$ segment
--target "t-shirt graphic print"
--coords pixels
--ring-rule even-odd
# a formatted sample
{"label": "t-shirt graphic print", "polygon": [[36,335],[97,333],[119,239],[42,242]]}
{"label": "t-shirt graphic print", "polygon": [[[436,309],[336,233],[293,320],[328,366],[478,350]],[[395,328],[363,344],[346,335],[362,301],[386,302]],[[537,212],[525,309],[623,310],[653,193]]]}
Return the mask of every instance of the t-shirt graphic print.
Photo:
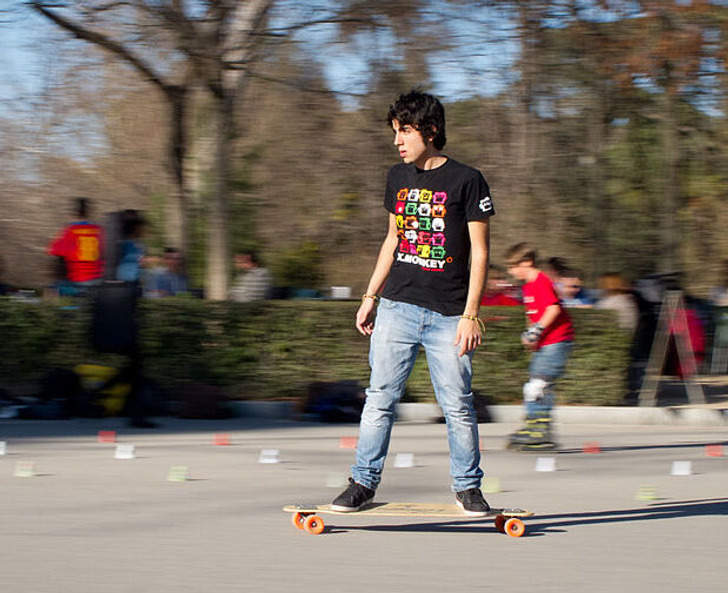
{"label": "t-shirt graphic print", "polygon": [[446,211],[447,193],[442,191],[434,192],[425,188],[403,188],[398,191],[395,209],[397,228],[401,232],[397,256],[398,261],[415,264],[427,270],[442,271],[446,263],[445,215]]}
{"label": "t-shirt graphic print", "polygon": [[410,164],[397,165],[390,170],[384,202],[386,207],[395,217],[398,233],[398,245],[394,254],[394,262],[382,296],[389,299],[419,305],[445,315],[461,315],[467,296],[469,273],[468,269],[470,246],[467,222],[487,219],[495,213],[487,182],[479,171],[448,158],[442,166],[431,170],[421,170]]}

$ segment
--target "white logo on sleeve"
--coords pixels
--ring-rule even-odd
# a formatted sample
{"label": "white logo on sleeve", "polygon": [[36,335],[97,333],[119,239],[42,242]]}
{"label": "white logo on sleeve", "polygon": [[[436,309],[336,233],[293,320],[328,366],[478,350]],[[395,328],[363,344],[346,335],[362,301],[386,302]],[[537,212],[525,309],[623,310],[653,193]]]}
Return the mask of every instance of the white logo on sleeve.
{"label": "white logo on sleeve", "polygon": [[492,209],[492,201],[490,197],[486,195],[479,203],[479,207],[481,211],[486,212]]}

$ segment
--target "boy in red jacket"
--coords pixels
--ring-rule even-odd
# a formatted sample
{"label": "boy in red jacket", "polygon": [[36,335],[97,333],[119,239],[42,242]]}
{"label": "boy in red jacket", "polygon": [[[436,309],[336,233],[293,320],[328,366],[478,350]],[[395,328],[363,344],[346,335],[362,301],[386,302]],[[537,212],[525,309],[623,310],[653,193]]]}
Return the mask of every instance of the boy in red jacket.
{"label": "boy in red jacket", "polygon": [[527,328],[521,335],[522,344],[533,353],[529,369],[529,379],[523,387],[524,403],[526,414],[525,426],[511,435],[509,447],[521,450],[543,450],[556,448],[552,432],[552,410],[555,398],[552,386],[563,373],[573,345],[574,331],[570,317],[563,307],[549,278],[536,267],[537,255],[534,249],[526,243],[520,243],[511,247],[505,255],[509,274],[524,283],[522,287],[527,324]]}

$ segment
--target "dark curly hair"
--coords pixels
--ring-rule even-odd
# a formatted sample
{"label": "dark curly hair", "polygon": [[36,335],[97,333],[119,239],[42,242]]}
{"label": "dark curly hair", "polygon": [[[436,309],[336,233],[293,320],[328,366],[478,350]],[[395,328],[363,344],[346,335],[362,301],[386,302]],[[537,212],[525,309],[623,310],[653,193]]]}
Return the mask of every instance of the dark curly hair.
{"label": "dark curly hair", "polygon": [[440,101],[434,96],[415,89],[406,94],[402,94],[390,107],[387,116],[387,122],[390,127],[395,119],[401,126],[410,125],[419,131],[425,140],[431,139],[435,148],[440,151],[446,145],[445,120],[444,109]]}

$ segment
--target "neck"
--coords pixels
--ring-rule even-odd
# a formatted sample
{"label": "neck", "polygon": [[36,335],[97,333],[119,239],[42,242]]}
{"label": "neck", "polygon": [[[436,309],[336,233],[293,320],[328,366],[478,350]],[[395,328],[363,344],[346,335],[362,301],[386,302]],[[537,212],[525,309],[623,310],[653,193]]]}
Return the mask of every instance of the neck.
{"label": "neck", "polygon": [[428,151],[427,151],[419,158],[414,163],[417,168],[423,170],[431,170],[442,166],[448,159],[438,150],[431,147]]}

